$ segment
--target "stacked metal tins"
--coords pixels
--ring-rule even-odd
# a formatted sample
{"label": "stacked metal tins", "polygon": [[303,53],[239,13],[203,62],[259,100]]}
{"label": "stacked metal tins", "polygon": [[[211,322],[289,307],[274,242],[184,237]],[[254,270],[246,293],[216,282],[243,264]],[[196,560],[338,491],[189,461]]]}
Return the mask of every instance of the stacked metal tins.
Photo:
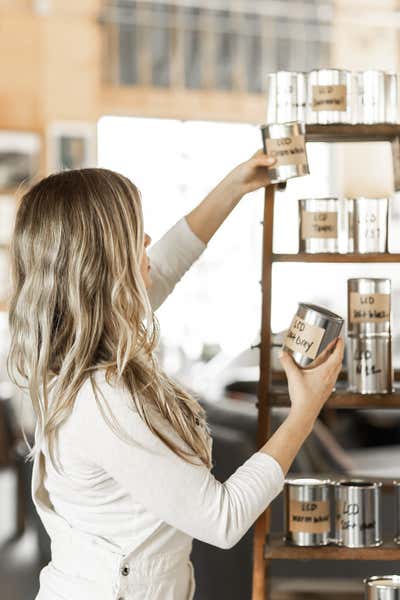
{"label": "stacked metal tins", "polygon": [[338,69],[318,69],[309,73],[281,71],[267,74],[267,123],[283,123],[293,121],[304,121],[309,124],[350,123],[395,123],[399,122],[398,99],[398,80],[396,74],[379,71],[352,72]]}
{"label": "stacked metal tins", "polygon": [[286,481],[285,490],[285,541],[296,546],[311,546],[328,545],[331,527],[330,495],[331,482],[327,480],[312,478],[299,478]]}
{"label": "stacked metal tins", "polygon": [[400,576],[396,575],[386,575],[382,576],[374,576],[364,580],[365,590],[365,600],[400,600]]}
{"label": "stacked metal tins", "polygon": [[339,202],[338,198],[333,197],[329,198],[315,198],[299,199],[299,206],[300,224],[299,237],[300,241],[299,246],[301,252],[310,253],[338,252],[339,248],[338,238],[339,220]]}
{"label": "stacked metal tins", "polygon": [[355,480],[351,481],[340,481],[335,484],[336,530],[336,544],[354,548],[378,546],[382,544],[381,521],[381,490],[382,484],[378,482],[368,482]]}
{"label": "stacked metal tins", "polygon": [[391,281],[387,279],[360,278],[348,280],[348,369],[349,389],[353,392],[363,394],[388,393],[392,391],[393,374],[392,369],[391,334]]}

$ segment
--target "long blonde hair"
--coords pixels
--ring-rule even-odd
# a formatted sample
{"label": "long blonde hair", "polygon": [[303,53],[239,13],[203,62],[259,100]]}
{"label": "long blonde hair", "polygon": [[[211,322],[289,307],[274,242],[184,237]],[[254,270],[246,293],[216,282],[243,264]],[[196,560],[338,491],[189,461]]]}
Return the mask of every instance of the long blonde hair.
{"label": "long blonde hair", "polygon": [[[94,373],[100,369],[104,369],[107,381],[117,381],[127,389],[133,405],[150,429],[172,450],[187,461],[210,466],[209,436],[203,410],[197,401],[161,370],[154,353],[159,338],[157,321],[152,312],[140,269],[144,246],[143,217],[139,192],[132,182],[120,174],[104,169],[81,169],[54,174],[42,180],[23,195],[17,214],[11,249],[13,288],[9,314],[11,345],[8,364],[10,375],[17,385],[27,388],[37,417],[37,439],[30,456],[34,456],[42,442],[47,440],[53,461],[57,430],[71,413],[78,392],[86,379],[90,378],[103,416],[111,428],[123,438],[124,432],[113,415],[112,406],[99,401]],[[159,415],[166,420],[180,439],[167,434],[165,428],[159,427]]]}

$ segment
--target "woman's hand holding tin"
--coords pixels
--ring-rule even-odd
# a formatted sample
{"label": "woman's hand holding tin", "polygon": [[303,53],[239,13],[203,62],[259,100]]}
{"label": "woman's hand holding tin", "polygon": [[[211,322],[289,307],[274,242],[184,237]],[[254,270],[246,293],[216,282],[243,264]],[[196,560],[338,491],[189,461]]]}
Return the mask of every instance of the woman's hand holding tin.
{"label": "woman's hand holding tin", "polygon": [[280,359],[288,380],[289,394],[291,401],[291,414],[302,420],[309,421],[311,426],[318,415],[321,409],[331,394],[342,367],[343,356],[344,352],[344,343],[342,338],[336,338],[313,363],[312,368],[306,369],[302,369],[298,367],[292,358],[287,352],[283,352]]}
{"label": "woman's hand holding tin", "polygon": [[280,465],[284,474],[286,474],[304,441],[311,432],[315,421],[322,407],[332,392],[336,381],[341,369],[345,344],[341,338],[336,338],[318,358],[311,369],[302,369],[297,366],[289,354],[285,352],[282,354],[281,361],[288,379],[289,393],[292,405],[288,416],[282,424],[260,450],[276,459]]}

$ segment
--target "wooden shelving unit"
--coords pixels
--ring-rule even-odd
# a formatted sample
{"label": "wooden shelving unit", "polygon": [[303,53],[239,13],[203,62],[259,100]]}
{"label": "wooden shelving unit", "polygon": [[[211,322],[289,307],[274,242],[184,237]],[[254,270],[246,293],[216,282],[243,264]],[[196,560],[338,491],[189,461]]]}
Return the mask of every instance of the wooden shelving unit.
{"label": "wooden shelving unit", "polygon": [[384,263],[400,263],[400,254],[393,254],[389,253],[385,254],[367,254],[359,255],[351,253],[347,254],[326,253],[324,254],[300,254],[274,254],[272,257],[273,262],[289,262],[312,263]]}
{"label": "wooden shelving unit", "polygon": [[351,548],[339,547],[335,545],[330,545],[322,547],[299,547],[287,545],[281,538],[273,537],[270,541],[266,543],[264,556],[268,560],[359,560],[398,561],[400,552],[399,547],[392,542],[373,548]]}
{"label": "wooden shelving unit", "polygon": [[[400,254],[273,254],[273,235],[274,207],[276,186],[269,186],[265,192],[263,228],[262,296],[260,359],[260,379],[258,389],[258,445],[263,445],[269,436],[271,407],[289,406],[289,399],[286,385],[272,383],[271,367],[271,319],[272,267],[274,263],[283,262],[326,263],[400,263]],[[272,538],[269,542],[270,518],[270,508],[258,518],[255,528],[253,562],[253,585],[252,600],[265,600],[270,598],[269,564],[271,560],[400,560],[400,548],[390,543],[377,548],[359,549],[351,549],[334,546],[311,548],[302,548],[286,545],[281,538]],[[306,127],[306,139],[311,142],[370,142],[383,141],[391,143],[393,162],[395,188],[400,190],[400,125],[383,124],[371,125],[339,125],[312,125]],[[339,384],[336,391],[329,400],[327,405],[333,408],[348,409],[400,408],[400,387],[390,394],[370,395],[352,394]]]}

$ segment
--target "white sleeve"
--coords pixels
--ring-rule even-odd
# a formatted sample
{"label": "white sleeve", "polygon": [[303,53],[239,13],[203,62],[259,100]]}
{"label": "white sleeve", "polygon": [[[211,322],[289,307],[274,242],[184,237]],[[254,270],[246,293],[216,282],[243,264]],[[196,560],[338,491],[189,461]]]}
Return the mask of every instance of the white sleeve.
{"label": "white sleeve", "polygon": [[157,242],[151,246],[148,252],[151,268],[151,275],[153,283],[149,291],[150,301],[154,311],[161,305],[193,263],[198,259],[206,247],[206,244],[197,237],[190,228],[184,216]]}
{"label": "white sleeve", "polygon": [[[125,394],[118,393],[107,400],[112,407],[113,414],[134,443],[123,442],[106,424],[94,400],[85,401],[86,419],[90,419],[91,427],[90,441],[85,437],[88,445],[84,447],[85,455],[101,467],[129,493],[134,501],[140,504],[158,518],[190,536],[221,548],[229,548],[236,544],[282,489],[284,481],[282,469],[275,459],[264,453],[256,452],[223,483],[219,482],[205,466],[191,464],[179,457],[152,433],[134,409],[129,405]],[[176,435],[171,426],[159,417],[164,432],[171,437]]]}

